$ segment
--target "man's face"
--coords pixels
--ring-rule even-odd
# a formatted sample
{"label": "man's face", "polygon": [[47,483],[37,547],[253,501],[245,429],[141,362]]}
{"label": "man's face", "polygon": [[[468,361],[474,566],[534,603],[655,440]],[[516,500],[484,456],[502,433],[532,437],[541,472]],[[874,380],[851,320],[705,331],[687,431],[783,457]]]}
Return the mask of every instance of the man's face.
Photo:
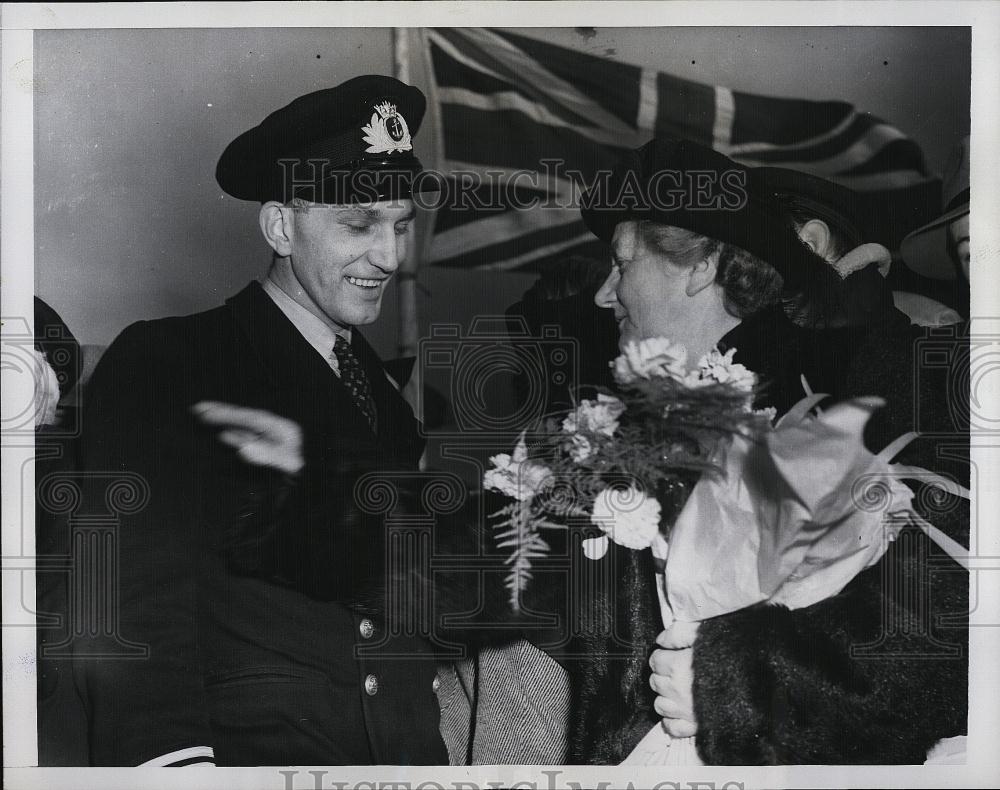
{"label": "man's face", "polygon": [[358,206],[304,203],[293,208],[290,238],[291,252],[284,264],[292,282],[283,284],[299,291],[290,295],[319,317],[342,327],[358,326],[375,322],[380,312],[382,299],[389,280],[405,257],[407,229],[414,216],[412,200],[396,200]]}
{"label": "man's face", "polygon": [[613,309],[619,330],[619,347],[623,349],[629,342],[655,337],[676,338],[683,335],[685,322],[689,321],[693,302],[685,293],[689,270],[671,260],[664,253],[649,249],[640,236],[636,221],[627,221],[617,225],[612,242],[614,267],[595,297],[598,306]]}

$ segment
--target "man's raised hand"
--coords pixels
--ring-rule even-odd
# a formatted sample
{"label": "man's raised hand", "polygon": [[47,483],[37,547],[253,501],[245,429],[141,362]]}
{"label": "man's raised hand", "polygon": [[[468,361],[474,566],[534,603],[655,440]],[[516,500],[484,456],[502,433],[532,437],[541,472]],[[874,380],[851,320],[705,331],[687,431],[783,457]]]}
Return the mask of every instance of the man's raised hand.
{"label": "man's raised hand", "polygon": [[218,437],[221,442],[235,449],[240,458],[250,464],[269,467],[293,475],[298,474],[304,465],[302,431],[300,426],[295,422],[265,410],[248,408],[214,401],[200,401],[191,408],[195,416],[204,423],[220,429]]}

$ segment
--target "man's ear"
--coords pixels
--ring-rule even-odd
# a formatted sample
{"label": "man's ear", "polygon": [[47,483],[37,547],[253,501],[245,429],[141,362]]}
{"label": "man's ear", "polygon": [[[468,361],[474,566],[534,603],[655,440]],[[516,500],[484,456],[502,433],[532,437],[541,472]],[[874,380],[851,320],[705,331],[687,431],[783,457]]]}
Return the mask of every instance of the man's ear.
{"label": "man's ear", "polygon": [[292,219],[292,210],[276,201],[268,201],[262,205],[259,214],[259,221],[262,233],[270,246],[279,257],[288,257],[291,253]]}
{"label": "man's ear", "polygon": [[697,263],[690,269],[685,289],[686,295],[690,297],[695,295],[715,282],[720,252],[716,251]]}
{"label": "man's ear", "polygon": [[825,260],[830,260],[832,253],[832,233],[827,223],[818,219],[810,219],[804,223],[798,231],[799,238],[815,253]]}

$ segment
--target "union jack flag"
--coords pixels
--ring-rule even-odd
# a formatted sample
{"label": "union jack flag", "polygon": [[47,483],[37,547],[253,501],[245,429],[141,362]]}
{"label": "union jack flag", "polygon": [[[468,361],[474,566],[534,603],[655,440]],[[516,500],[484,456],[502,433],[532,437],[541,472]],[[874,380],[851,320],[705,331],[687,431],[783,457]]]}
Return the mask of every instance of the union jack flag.
{"label": "union jack flag", "polygon": [[[906,232],[934,214],[939,205],[940,181],[928,172],[920,146],[898,129],[847,102],[768,97],[690,81],[663,72],[598,57],[501,30],[474,28],[437,28],[426,31],[425,41],[432,79],[431,99],[441,136],[440,167],[446,173],[473,173],[478,185],[464,205],[444,204],[437,212],[429,262],[442,266],[536,268],[555,258],[604,249],[586,229],[572,200],[597,171],[611,168],[625,151],[639,147],[655,135],[684,137],[712,147],[746,165],[784,166],[826,177],[857,190],[886,221],[882,242],[894,247]],[[560,207],[525,209],[516,207],[546,195],[560,197]]]}

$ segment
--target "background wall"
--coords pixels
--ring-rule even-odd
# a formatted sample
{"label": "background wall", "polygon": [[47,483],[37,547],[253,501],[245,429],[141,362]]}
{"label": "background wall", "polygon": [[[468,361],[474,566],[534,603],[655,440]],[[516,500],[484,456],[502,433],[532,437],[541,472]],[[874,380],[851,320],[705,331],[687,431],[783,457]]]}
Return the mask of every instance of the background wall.
{"label": "background wall", "polygon": [[[231,139],[295,97],[363,73],[392,73],[391,29],[274,29],[38,30],[35,41],[36,292],[60,312],[81,342],[106,344],[132,320],[198,311],[215,305],[266,270],[270,254],[257,229],[257,206],[230,198],[214,182],[216,158]],[[691,79],[769,95],[848,100],[894,124],[922,144],[933,169],[941,171],[951,145],[969,129],[970,38],[967,28],[764,28],[522,28],[516,32],[615,59],[651,66]],[[431,322],[467,323],[476,314],[501,312],[533,282],[533,274],[427,269],[422,272],[421,318],[424,331]],[[394,355],[396,327],[391,291],[382,320],[366,333],[383,354]],[[426,164],[432,165],[427,124],[416,139]],[[412,81],[425,87],[428,75],[415,63]]]}

